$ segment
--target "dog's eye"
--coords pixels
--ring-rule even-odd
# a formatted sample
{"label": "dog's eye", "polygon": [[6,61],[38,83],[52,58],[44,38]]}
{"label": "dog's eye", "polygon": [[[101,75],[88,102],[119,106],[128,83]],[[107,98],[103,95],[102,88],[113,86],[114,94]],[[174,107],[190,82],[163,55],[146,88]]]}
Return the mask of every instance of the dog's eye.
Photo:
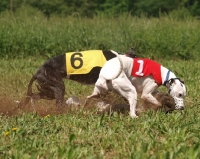
{"label": "dog's eye", "polygon": [[179,93],[178,96],[181,97],[182,97],[182,94]]}

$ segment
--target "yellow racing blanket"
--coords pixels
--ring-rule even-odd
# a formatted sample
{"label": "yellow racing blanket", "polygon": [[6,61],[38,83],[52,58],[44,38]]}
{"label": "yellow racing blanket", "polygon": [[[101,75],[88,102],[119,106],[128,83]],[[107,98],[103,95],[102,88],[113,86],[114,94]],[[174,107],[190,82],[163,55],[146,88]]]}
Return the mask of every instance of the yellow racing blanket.
{"label": "yellow racing blanket", "polygon": [[73,74],[86,74],[90,72],[94,67],[103,67],[103,66],[105,63],[107,61],[105,56],[104,55],[102,50],[86,50],[88,51],[74,52],[70,52],[66,53],[66,70],[68,75]]}

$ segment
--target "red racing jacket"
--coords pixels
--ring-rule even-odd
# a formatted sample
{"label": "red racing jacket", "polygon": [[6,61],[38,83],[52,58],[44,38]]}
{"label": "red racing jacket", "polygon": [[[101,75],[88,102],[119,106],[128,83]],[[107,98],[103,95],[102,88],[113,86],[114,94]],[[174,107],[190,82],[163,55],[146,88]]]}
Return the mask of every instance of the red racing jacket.
{"label": "red racing jacket", "polygon": [[153,78],[158,85],[162,85],[161,68],[161,64],[158,63],[152,60],[148,59],[139,58],[135,58],[133,59],[133,63],[132,74],[130,74],[134,77],[145,77],[151,75],[153,76]]}

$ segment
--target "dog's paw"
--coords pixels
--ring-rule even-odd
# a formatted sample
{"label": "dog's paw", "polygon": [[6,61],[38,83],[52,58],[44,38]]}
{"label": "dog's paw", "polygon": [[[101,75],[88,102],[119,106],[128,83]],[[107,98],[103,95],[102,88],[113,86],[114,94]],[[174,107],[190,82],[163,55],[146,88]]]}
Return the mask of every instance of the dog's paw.
{"label": "dog's paw", "polygon": [[96,92],[93,92],[92,95],[88,96],[87,95],[87,99],[94,98],[100,98],[100,94]]}
{"label": "dog's paw", "polygon": [[138,118],[138,116],[134,113],[135,114],[130,113],[130,117],[133,118]]}

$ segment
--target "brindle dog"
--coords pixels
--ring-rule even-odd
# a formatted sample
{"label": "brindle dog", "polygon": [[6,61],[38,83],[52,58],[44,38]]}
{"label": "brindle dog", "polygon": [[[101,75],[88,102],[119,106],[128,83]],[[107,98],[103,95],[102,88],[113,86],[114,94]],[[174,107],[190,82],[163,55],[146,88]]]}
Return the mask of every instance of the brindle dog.
{"label": "brindle dog", "polygon": [[[92,66],[92,68],[90,72],[86,74],[72,74],[72,75],[67,73],[67,66],[66,62],[67,54],[69,53],[64,53],[66,54],[59,55],[48,60],[41,66],[33,76],[30,81],[28,85],[27,96],[24,103],[25,105],[29,102],[30,98],[34,106],[34,101],[41,99],[45,99],[49,100],[56,99],[56,104],[57,106],[61,106],[63,102],[64,98],[65,90],[65,86],[63,80],[64,79],[68,79],[84,84],[95,84],[99,76],[100,71],[102,67],[96,66]],[[70,59],[73,65],[75,65],[75,61],[73,61],[74,59],[80,61],[80,64],[84,65],[84,61],[81,62],[83,55],[84,57],[84,52],[74,52],[71,57],[72,59]],[[97,50],[100,51],[107,61],[117,56],[110,51]],[[133,49],[131,48],[125,55],[131,58],[135,58],[136,56],[134,53]],[[36,87],[37,85],[38,92],[34,93],[32,91],[32,86],[34,82],[35,80],[37,83]],[[91,57],[93,60],[98,57],[91,51]],[[78,55],[78,58],[74,56],[73,55]]]}

